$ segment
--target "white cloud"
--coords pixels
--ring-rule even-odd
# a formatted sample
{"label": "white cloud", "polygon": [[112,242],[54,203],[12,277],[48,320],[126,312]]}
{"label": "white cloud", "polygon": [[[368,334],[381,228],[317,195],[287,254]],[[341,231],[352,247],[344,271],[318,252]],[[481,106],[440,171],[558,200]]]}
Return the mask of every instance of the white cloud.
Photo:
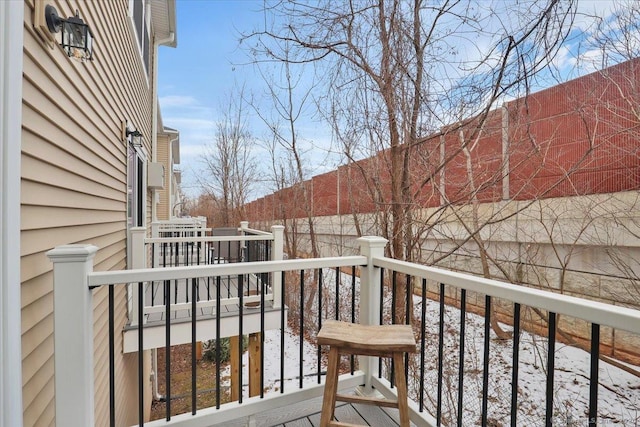
{"label": "white cloud", "polygon": [[159,97],[159,102],[162,109],[166,109],[180,107],[196,107],[200,106],[199,102],[195,97],[189,96],[170,95],[166,96]]}

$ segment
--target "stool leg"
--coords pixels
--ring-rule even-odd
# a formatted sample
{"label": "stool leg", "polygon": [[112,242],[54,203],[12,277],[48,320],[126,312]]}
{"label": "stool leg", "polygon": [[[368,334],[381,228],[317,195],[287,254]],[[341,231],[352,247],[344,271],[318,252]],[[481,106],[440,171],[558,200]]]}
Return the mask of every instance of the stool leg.
{"label": "stool leg", "polygon": [[408,400],[407,391],[407,386],[404,365],[403,353],[397,352],[392,354],[395,366],[395,377],[398,401],[398,407],[400,419],[400,427],[409,427],[410,423],[409,416]]}
{"label": "stool leg", "polygon": [[332,420],[335,408],[336,395],[337,391],[339,354],[337,347],[331,347],[329,354],[328,365],[324,391],[320,427],[327,427],[330,421]]}

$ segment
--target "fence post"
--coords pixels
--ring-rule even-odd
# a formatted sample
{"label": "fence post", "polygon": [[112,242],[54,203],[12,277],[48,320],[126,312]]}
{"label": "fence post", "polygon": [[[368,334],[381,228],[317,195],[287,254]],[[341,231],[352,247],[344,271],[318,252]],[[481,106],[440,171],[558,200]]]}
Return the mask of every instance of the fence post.
{"label": "fence post", "polygon": [[[388,241],[382,237],[372,236],[364,236],[356,239],[360,246],[360,254],[368,258],[367,266],[361,271],[360,280],[360,309],[359,318],[361,324],[372,325],[376,325],[380,324],[381,302],[380,294],[381,290],[380,268],[374,267],[373,262],[373,258],[378,257],[384,257],[384,249]],[[376,357],[359,357],[360,367],[365,373],[365,389],[371,389],[371,377],[378,372],[379,359]]]}
{"label": "fence post", "polygon": [[[284,226],[280,225],[275,225],[270,228],[273,236],[272,261],[281,261],[284,257]],[[277,273],[273,273],[273,308],[278,309],[283,308],[281,303],[282,291],[282,274],[275,272]]]}
{"label": "fence post", "polygon": [[[131,264],[128,269],[142,269],[147,267],[147,255],[144,242],[146,231],[146,227],[134,227],[130,229],[131,255]],[[130,315],[129,319],[132,327],[138,324],[138,298],[142,298],[144,302],[144,286],[143,289],[143,293],[140,297],[138,294],[138,288],[137,284],[129,284],[129,295],[131,295],[130,304],[128,307]]]}
{"label": "fence post", "polygon": [[87,275],[93,271],[93,260],[98,248],[92,245],[63,245],[48,251],[47,255],[53,264],[54,318],[54,356],[56,425],[73,427],[94,426],[94,382],[93,343],[94,337],[92,292],[88,287]]}

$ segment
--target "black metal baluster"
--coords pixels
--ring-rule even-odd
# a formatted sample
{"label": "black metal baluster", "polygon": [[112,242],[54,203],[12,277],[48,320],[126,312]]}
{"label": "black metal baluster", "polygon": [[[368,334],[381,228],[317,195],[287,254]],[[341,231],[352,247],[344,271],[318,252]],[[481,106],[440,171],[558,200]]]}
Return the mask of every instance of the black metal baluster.
{"label": "black metal baluster", "polygon": [[221,396],[220,391],[221,384],[220,377],[220,365],[221,343],[221,318],[220,320],[221,312],[221,277],[216,275],[216,341],[215,343],[216,347],[216,351],[215,355],[216,359],[216,409],[219,409],[221,404],[220,400]]}
{"label": "black metal baluster", "polygon": [[340,272],[340,268],[336,266],[335,273],[336,277],[335,284],[335,319],[339,321],[340,319],[340,303],[339,294],[341,282]]}
{"label": "black metal baluster", "polygon": [[284,358],[285,350],[285,288],[286,290],[285,281],[285,273],[283,270],[281,273],[281,293],[280,316],[281,325],[280,344],[280,390],[281,394],[284,393],[284,366],[285,362]]}
{"label": "black metal baluster", "polygon": [[164,280],[165,306],[165,382],[166,420],[170,422],[171,416],[171,348],[170,344],[171,340],[171,326],[170,328],[171,320],[170,289],[170,280]]}
{"label": "black metal baluster", "polygon": [[[191,318],[191,365],[192,385],[191,389],[192,409],[192,415],[196,415],[197,405],[197,377],[196,344],[196,327],[197,323],[196,314],[196,301],[195,297],[192,297],[191,306],[192,315]],[[192,287],[192,296],[195,296],[198,278],[192,278],[191,289]]]}
{"label": "black metal baluster", "polygon": [[[394,324],[396,323],[396,310],[397,288],[397,272],[394,270],[392,273],[392,292],[391,315],[391,323]],[[395,368],[400,369],[400,367],[395,367],[394,359],[391,359],[391,370],[389,379],[391,388],[395,388]]]}
{"label": "black metal baluster", "polygon": [[114,297],[114,285],[108,285],[108,312],[109,320],[108,318],[109,336],[109,382],[110,388],[109,392],[110,406],[110,427],[115,427],[115,330]]}
{"label": "black metal baluster", "polygon": [[144,368],[143,322],[143,310],[144,306],[143,301],[143,282],[138,282],[138,323],[137,327],[138,333],[138,398],[139,424],[140,426],[144,425],[144,416],[145,412],[144,397],[144,380],[143,376]]}
{"label": "black metal baluster", "polygon": [[304,270],[300,270],[300,322],[299,327],[300,331],[299,340],[300,343],[299,348],[299,388],[303,388],[303,358],[304,354],[303,349],[304,325]]}
{"label": "black metal baluster", "polygon": [[[412,278],[408,274],[406,277],[406,296],[405,319],[405,324],[408,325],[410,324],[411,315],[410,314],[411,304],[411,300],[413,296],[413,290],[411,286]],[[409,377],[409,361],[408,357],[409,357],[408,353],[403,355],[404,363],[405,379]]]}
{"label": "black metal baluster", "polygon": [[[379,324],[382,325],[384,316],[384,269],[380,268],[380,301],[379,314]],[[382,378],[382,358],[378,358],[378,378]]]}
{"label": "black metal baluster", "polygon": [[[322,320],[323,316],[322,309],[322,298],[323,276],[323,270],[321,267],[318,271],[318,332],[322,327]],[[317,347],[317,383],[320,384],[321,382],[321,347],[319,344]]]}
{"label": "black metal baluster", "polygon": [[553,427],[553,395],[554,381],[555,359],[555,347],[556,325],[556,313],[549,312],[548,332],[547,374],[546,391],[546,410],[545,423],[547,427]]}
{"label": "black metal baluster", "polygon": [[589,408],[589,413],[588,426],[597,426],[598,396],[599,369],[600,339],[600,325],[598,324],[592,323],[591,339],[590,370],[590,385]]}
{"label": "black metal baluster", "polygon": [[464,379],[464,364],[465,342],[466,311],[466,289],[461,289],[460,312],[460,325],[459,348],[459,361],[458,384],[458,396],[457,419],[457,425],[462,426],[464,387],[463,389]]}
{"label": "black metal baluster", "polygon": [[517,427],[518,396],[519,357],[520,329],[520,323],[521,307],[519,303],[514,303],[514,315],[513,346],[512,367],[511,413],[511,427]]}
{"label": "black metal baluster", "polygon": [[491,297],[488,295],[485,296],[485,311],[484,338],[483,383],[482,396],[481,423],[483,427],[487,426],[488,408],[488,388],[489,368],[490,346],[490,333]]}
{"label": "black metal baluster", "polygon": [[440,427],[442,423],[442,403],[443,381],[443,368],[444,346],[444,324],[445,302],[445,287],[444,283],[440,283],[439,308],[439,329],[438,352],[438,368],[437,401],[437,413],[436,418],[437,426]]}
{"label": "black metal baluster", "polygon": [[[355,294],[356,272],[356,267],[352,265],[351,279],[352,277],[351,284],[351,323],[355,323]],[[353,376],[355,369],[355,356],[350,354],[350,372]]]}
{"label": "black metal baluster", "polygon": [[264,355],[265,331],[265,291],[264,285],[260,287],[260,323],[261,321],[260,330],[260,338],[261,342],[260,349],[260,397],[264,399],[264,370],[265,366]]}
{"label": "black metal baluster", "polygon": [[244,276],[239,274],[237,278],[238,282],[239,312],[239,337],[238,335],[239,343],[238,380],[239,394],[239,398],[238,402],[242,404],[243,396],[243,362],[243,340],[244,342],[243,333],[243,312],[244,304],[243,300],[244,294],[243,290],[244,286]]}
{"label": "black metal baluster", "polygon": [[425,366],[426,331],[426,279],[422,278],[421,299],[421,333],[420,356],[420,365],[419,408],[419,412],[424,412],[424,388]]}

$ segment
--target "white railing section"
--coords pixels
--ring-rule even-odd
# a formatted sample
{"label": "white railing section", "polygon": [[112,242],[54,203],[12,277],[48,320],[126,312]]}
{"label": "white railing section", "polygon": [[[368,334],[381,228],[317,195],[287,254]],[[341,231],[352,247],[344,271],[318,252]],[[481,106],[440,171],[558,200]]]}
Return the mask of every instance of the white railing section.
{"label": "white railing section", "polygon": [[[54,264],[55,320],[55,329],[66,333],[56,334],[56,400],[57,422],[68,427],[82,427],[94,425],[93,376],[93,336],[92,289],[103,286],[125,286],[130,283],[188,279],[196,277],[210,277],[306,270],[369,265],[368,256],[334,257],[314,259],[280,260],[276,261],[221,264],[167,268],[93,272],[93,261],[97,248],[90,245],[68,245],[51,250],[48,255]],[[241,416],[255,414],[263,410],[264,400],[254,398],[241,405],[232,404],[224,409],[213,411],[208,410],[200,411],[194,416],[176,417],[170,422],[158,421],[157,425],[210,425]],[[283,406],[321,395],[323,388],[316,386],[306,390],[291,392],[270,400]],[[362,301],[360,306],[361,318],[376,318],[375,312],[379,310],[379,306]],[[384,248],[385,239],[371,238],[361,238],[364,254],[372,252],[367,246]],[[362,372],[344,379],[348,385],[354,386],[362,382]],[[372,295],[379,294],[379,277],[370,284]],[[377,369],[376,361],[364,365]],[[374,371],[363,374],[368,378]],[[364,312],[370,309],[374,314]]]}
{"label": "white railing section", "polygon": [[[359,319],[362,324],[378,324],[380,317],[381,269],[397,272],[541,309],[640,334],[640,311],[577,298],[478,277],[391,259],[384,257],[385,238],[363,237],[359,239],[361,256],[319,258],[208,265],[154,269],[145,268],[123,271],[93,272],[93,257],[98,248],[88,245],[70,245],[57,248],[47,253],[54,264],[54,304],[55,332],[64,331],[55,335],[56,420],[58,424],[72,427],[93,425],[93,321],[91,288],[109,285],[232,275],[272,273],[274,277],[280,277],[279,272],[354,266],[360,266],[360,294]],[[242,404],[234,403],[222,405],[220,409],[211,408],[198,411],[195,415],[188,414],[176,416],[169,422],[162,420],[151,422],[150,426],[174,425],[187,426],[199,426],[210,425],[242,417],[249,417],[264,410],[287,405],[321,395],[323,387],[315,386],[279,395],[245,399]],[[365,383],[365,388],[373,386],[385,396],[395,395],[395,390],[383,379],[377,378],[378,358],[364,357],[359,359],[360,371],[354,376],[341,377],[344,386]],[[436,421],[426,413],[419,413],[416,402],[409,402],[412,422],[419,426],[434,426]],[[273,302],[281,300],[274,292]]]}
{"label": "white railing section", "polygon": [[159,237],[161,233],[170,232],[206,232],[212,229],[207,228],[206,217],[190,217],[188,218],[174,218],[170,220],[160,221],[154,221],[151,225],[151,232],[153,237]]}
{"label": "white railing section", "polygon": [[[278,225],[271,227],[271,232],[266,232],[250,229],[247,222],[242,222],[239,230],[244,234],[235,236],[206,236],[207,232],[211,230],[203,227],[206,223],[206,218],[189,219],[155,222],[152,227],[152,238],[145,237],[146,231],[143,227],[131,229],[132,269],[147,269],[148,252],[153,259],[152,264],[157,267],[161,265],[160,248],[173,244],[200,244],[203,249],[199,255],[198,263],[203,264],[208,260],[204,249],[208,244],[238,242],[242,251],[248,241],[272,241],[271,261],[278,261],[283,259],[284,234],[284,227]],[[164,303],[160,304],[147,304],[145,297],[149,287],[153,286],[152,281],[147,281],[150,285],[143,287],[142,296],[138,295],[138,287],[136,283],[129,283],[128,292],[128,313],[131,327],[137,325],[138,319],[138,297],[145,301],[143,309],[144,319],[150,314],[165,311]],[[280,275],[273,275],[271,288],[266,290],[265,301],[271,301],[274,309],[280,308],[282,283]],[[216,299],[200,299],[196,304],[197,308],[211,307],[216,305]],[[178,302],[170,305],[171,312],[190,308],[192,304],[184,302]],[[238,297],[221,299],[221,305],[237,305],[239,301]],[[262,296],[248,296],[242,299],[247,303],[259,301]],[[161,234],[167,232],[177,237],[157,237]]]}
{"label": "white railing section", "polygon": [[373,264],[378,267],[452,286],[474,292],[549,311],[558,314],[566,315],[604,326],[608,326],[640,335],[640,311],[628,308],[532,288],[447,270],[381,257],[373,258]]}

